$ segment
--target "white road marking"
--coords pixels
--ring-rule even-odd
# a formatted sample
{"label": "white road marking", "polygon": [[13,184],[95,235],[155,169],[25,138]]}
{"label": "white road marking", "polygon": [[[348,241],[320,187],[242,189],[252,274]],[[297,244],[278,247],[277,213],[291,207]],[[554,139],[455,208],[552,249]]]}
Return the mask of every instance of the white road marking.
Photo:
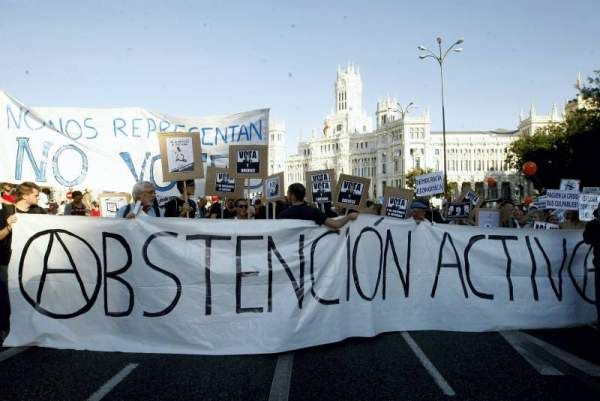
{"label": "white road marking", "polygon": [[526,349],[523,345],[523,340],[517,333],[509,331],[502,331],[498,333],[535,369],[541,374],[544,375],[554,376],[563,375],[561,371],[550,365],[546,361],[542,360]]}
{"label": "white road marking", "polygon": [[100,401],[115,387],[129,375],[133,370],[139,366],[139,364],[129,364],[114,376],[99,389],[93,394],[88,398],[88,401]]}
{"label": "white road marking", "polygon": [[288,401],[293,364],[294,354],[292,353],[285,353],[287,354],[282,354],[278,357],[274,373],[268,400],[271,401]]}
{"label": "white road marking", "polygon": [[441,374],[429,359],[424,353],[416,342],[411,337],[408,332],[402,332],[401,335],[434,380],[443,393],[449,396],[454,396],[455,392],[454,391]]}
{"label": "white road marking", "polygon": [[600,377],[600,367],[594,364],[567,352],[536,337],[523,332],[517,332],[523,339],[537,345],[550,354],[558,358],[577,369],[591,376]]}
{"label": "white road marking", "polygon": [[2,362],[29,349],[31,347],[25,346],[23,347],[14,347],[0,353],[0,362]]}

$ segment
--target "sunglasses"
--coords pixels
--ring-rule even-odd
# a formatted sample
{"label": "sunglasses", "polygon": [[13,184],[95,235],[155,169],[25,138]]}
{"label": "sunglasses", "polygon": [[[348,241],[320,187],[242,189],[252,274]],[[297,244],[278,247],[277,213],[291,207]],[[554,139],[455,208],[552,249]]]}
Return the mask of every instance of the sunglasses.
{"label": "sunglasses", "polygon": [[239,205],[236,207],[241,208],[248,208],[248,205],[242,204],[244,205]]}

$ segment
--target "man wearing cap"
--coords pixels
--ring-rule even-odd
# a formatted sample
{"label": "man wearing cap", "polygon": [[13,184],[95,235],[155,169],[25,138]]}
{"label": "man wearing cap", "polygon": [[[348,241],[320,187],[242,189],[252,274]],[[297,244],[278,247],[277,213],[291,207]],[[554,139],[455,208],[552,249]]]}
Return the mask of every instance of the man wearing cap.
{"label": "man wearing cap", "polygon": [[593,248],[593,263],[595,270],[595,295],[597,314],[597,324],[600,328],[600,207],[593,212],[595,219],[587,223],[584,230],[583,235],[584,242]]}
{"label": "man wearing cap", "polygon": [[420,200],[416,200],[412,202],[411,207],[411,219],[417,223],[418,224],[426,220],[425,216],[428,209],[428,205],[424,202]]}

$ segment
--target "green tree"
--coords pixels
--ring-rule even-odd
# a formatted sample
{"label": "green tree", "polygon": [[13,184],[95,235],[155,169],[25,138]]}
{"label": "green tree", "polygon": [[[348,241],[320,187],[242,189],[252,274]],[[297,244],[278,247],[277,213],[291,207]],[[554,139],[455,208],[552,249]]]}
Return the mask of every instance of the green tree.
{"label": "green tree", "polygon": [[416,177],[421,175],[430,173],[434,172],[434,170],[430,168],[416,168],[412,169],[407,173],[405,178],[406,188],[410,189],[415,190],[415,185]]}
{"label": "green tree", "polygon": [[563,122],[551,125],[538,129],[533,135],[520,138],[512,143],[507,154],[507,161],[514,168],[520,171],[524,162],[531,161],[536,163],[538,167],[537,174],[532,180],[538,190],[545,188],[559,188],[560,178],[573,178],[580,179],[583,186],[600,186],[600,130],[600,70],[595,71],[596,77],[588,79],[589,85],[579,89],[586,104],[585,108],[575,110],[567,114]]}

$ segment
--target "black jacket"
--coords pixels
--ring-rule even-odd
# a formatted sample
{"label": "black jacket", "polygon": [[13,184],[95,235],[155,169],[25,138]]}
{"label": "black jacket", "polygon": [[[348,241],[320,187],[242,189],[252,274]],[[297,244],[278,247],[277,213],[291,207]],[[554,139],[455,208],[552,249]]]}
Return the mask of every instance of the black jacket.
{"label": "black jacket", "polygon": [[594,264],[596,268],[600,268],[600,222],[597,218],[587,223],[583,234],[583,238],[585,243],[591,245],[593,248],[594,260]]}

